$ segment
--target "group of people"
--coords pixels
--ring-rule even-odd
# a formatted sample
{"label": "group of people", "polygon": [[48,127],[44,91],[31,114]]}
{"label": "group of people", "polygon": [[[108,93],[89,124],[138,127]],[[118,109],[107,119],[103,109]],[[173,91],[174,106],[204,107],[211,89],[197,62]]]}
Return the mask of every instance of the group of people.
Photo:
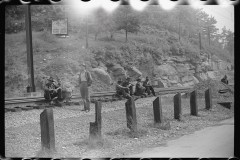
{"label": "group of people", "polygon": [[[135,86],[135,92],[134,90],[134,86],[131,82],[131,81],[130,77],[128,77],[123,81],[120,77],[118,80],[116,86],[116,94],[128,99],[135,95],[136,96],[146,96],[146,94],[150,95],[151,93],[155,96],[156,96],[155,92],[150,82],[148,77],[146,77],[145,81],[142,82],[140,78],[136,80],[137,82]],[[89,86],[91,86],[93,80],[91,75],[89,71],[86,70],[86,66],[83,62],[81,65],[80,63],[80,72],[79,77],[80,91],[82,99],[84,103],[84,107],[83,111],[89,112],[90,110],[90,101]],[[62,93],[61,80],[59,79],[55,80],[51,77],[47,79],[48,81],[49,82],[45,83],[44,92],[44,98],[50,101],[51,104],[55,99],[57,104],[60,104],[60,102],[63,98]],[[226,84],[228,84],[227,76],[225,75],[221,81]]]}
{"label": "group of people", "polygon": [[[83,111],[89,112],[90,110],[90,101],[89,86],[91,86],[92,82],[92,77],[89,71],[86,70],[86,66],[83,62],[83,64],[80,64],[80,69],[79,80],[81,97],[82,97],[84,103],[84,107]],[[45,84],[44,91],[44,98],[50,101],[50,105],[51,104],[54,102],[52,101],[56,101],[56,104],[60,104],[60,102],[63,98],[62,94],[62,90],[61,83],[60,79],[54,80],[53,77],[51,77],[47,79],[49,81]]]}
{"label": "group of people", "polygon": [[[134,86],[131,82],[130,76],[129,78],[128,76],[124,82],[120,77],[118,80],[116,86],[116,93],[121,96],[128,99],[129,98],[135,95],[138,96],[146,95],[146,94],[150,95],[152,93],[156,97],[155,92],[150,82],[148,77],[146,77],[145,81],[142,83],[140,78],[137,79],[137,82],[135,88],[135,93],[134,90]],[[80,72],[79,77],[80,91],[82,99],[84,103],[84,107],[83,111],[89,112],[90,110],[90,101],[89,86],[91,86],[93,80],[91,75],[89,71],[86,70],[86,66],[83,62],[83,64],[80,64]],[[63,98],[62,93],[61,80],[59,79],[55,80],[51,77],[47,79],[49,81],[45,84],[44,91],[44,98],[50,101],[51,105],[55,99],[56,103],[56,104],[60,104],[60,102]]]}
{"label": "group of people", "polygon": [[148,77],[146,77],[145,81],[142,83],[140,78],[137,79],[137,82],[135,88],[135,93],[133,90],[134,85],[129,81],[131,81],[130,77],[127,77],[125,81],[121,81],[123,80],[120,78],[118,80],[116,86],[116,93],[121,96],[128,99],[135,95],[138,96],[142,96],[142,95],[146,96],[146,92],[149,96],[152,93],[156,97],[155,92],[150,82]]}

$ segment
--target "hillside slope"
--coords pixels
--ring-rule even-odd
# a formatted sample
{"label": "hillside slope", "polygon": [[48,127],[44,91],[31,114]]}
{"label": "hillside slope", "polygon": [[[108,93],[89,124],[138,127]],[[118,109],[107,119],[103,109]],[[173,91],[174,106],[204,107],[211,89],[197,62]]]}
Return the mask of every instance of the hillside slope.
{"label": "hillside slope", "polygon": [[[214,47],[205,45],[202,51],[200,52],[197,45],[189,39],[183,38],[178,42],[178,35],[169,31],[158,32],[153,29],[142,26],[140,30],[137,34],[129,34],[127,43],[125,40],[124,33],[120,32],[114,35],[113,40],[102,34],[95,42],[94,35],[89,35],[89,48],[85,49],[85,39],[79,36],[75,33],[70,33],[68,38],[61,38],[50,34],[50,32],[33,32],[34,71],[36,91],[42,91],[43,81],[43,77],[49,76],[60,77],[64,82],[67,81],[73,85],[74,93],[79,93],[78,76],[80,62],[85,62],[89,70],[101,66],[109,69],[108,65],[118,64],[123,67],[127,74],[129,73],[128,67],[135,67],[141,72],[143,77],[148,76],[152,79],[157,79],[163,83],[165,87],[176,86],[182,86],[193,85],[199,81],[212,77],[206,73],[212,71],[212,75],[218,75],[212,70],[230,70],[233,66],[233,57],[219,54],[218,49]],[[5,97],[23,96],[23,93],[26,92],[27,80],[27,64],[26,43],[25,32],[21,32],[16,34],[5,34]],[[94,81],[91,90],[95,92],[100,91],[105,91],[114,90],[114,86],[102,82],[96,74],[92,72]],[[210,66],[208,54],[213,54],[215,59],[212,58],[212,62]],[[113,81],[116,81],[116,77],[111,74]],[[171,70],[174,72],[169,72]]]}

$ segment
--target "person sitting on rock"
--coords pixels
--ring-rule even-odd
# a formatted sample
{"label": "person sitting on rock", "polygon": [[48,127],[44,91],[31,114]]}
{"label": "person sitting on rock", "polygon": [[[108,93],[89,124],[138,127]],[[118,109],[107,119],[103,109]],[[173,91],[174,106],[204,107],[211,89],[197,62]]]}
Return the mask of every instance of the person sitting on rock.
{"label": "person sitting on rock", "polygon": [[146,96],[145,91],[145,86],[144,88],[141,82],[141,79],[139,78],[138,77],[136,85],[135,94],[137,96]]}
{"label": "person sitting on rock", "polygon": [[134,85],[129,81],[131,81],[130,77],[127,77],[125,81],[123,82],[123,86],[126,87],[128,87],[130,91],[130,94],[132,97],[133,93],[133,87]]}
{"label": "person sitting on rock", "polygon": [[222,82],[226,84],[228,84],[227,76],[226,75],[221,79],[221,83]]}
{"label": "person sitting on rock", "polygon": [[129,95],[129,88],[128,87],[124,87],[123,84],[122,80],[123,79],[119,78],[116,85],[116,93],[121,96],[123,96],[123,97],[128,99],[128,98],[132,97]]}
{"label": "person sitting on rock", "polygon": [[57,102],[58,104],[60,99],[61,101],[62,97],[62,91],[60,82],[56,82],[53,78],[53,77],[48,78],[50,79],[46,79],[49,81],[45,84],[44,93],[44,97],[45,99],[50,101],[50,105],[51,104],[53,103],[53,99],[54,101],[57,97]]}
{"label": "person sitting on rock", "polygon": [[[148,77],[147,76],[144,82],[143,81],[143,85],[146,89],[145,88],[145,92],[147,92],[149,96],[150,95],[152,91],[152,93],[155,97],[156,96],[155,93],[155,92],[150,82]],[[150,91],[151,91],[151,92],[150,93]]]}

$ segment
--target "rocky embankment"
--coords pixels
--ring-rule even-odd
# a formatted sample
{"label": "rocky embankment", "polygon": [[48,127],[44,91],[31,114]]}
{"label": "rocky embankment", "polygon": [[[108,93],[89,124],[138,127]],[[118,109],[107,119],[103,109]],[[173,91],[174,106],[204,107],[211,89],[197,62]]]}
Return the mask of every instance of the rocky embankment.
{"label": "rocky embankment", "polygon": [[[202,54],[199,58],[199,60],[195,62],[192,61],[186,57],[182,56],[177,56],[169,57],[161,61],[158,65],[154,64],[150,67],[145,64],[138,66],[130,66],[124,67],[119,64],[113,64],[115,63],[105,65],[102,63],[97,67],[92,69],[98,76],[103,81],[110,84],[120,78],[125,79],[128,75],[134,82],[139,76],[143,80],[147,75],[152,80],[152,84],[159,87],[175,87],[192,86],[202,81],[210,79],[216,80],[220,80],[224,75],[221,71],[233,71],[233,67],[231,63],[221,60],[215,55],[210,59],[207,54]],[[229,79],[233,80],[233,75],[227,74],[228,78]]]}

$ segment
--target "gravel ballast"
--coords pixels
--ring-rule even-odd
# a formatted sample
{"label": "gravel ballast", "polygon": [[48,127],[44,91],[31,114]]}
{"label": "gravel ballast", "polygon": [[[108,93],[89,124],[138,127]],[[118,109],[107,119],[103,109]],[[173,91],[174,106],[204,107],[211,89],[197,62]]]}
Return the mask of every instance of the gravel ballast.
{"label": "gravel ballast", "polygon": [[34,110],[19,112],[9,112],[5,113],[5,156],[8,157],[119,157],[123,157],[130,154],[138,153],[147,148],[156,146],[163,145],[169,140],[191,133],[195,131],[213,124],[217,122],[234,116],[234,107],[230,110],[218,105],[214,99],[213,103],[213,107],[211,111],[204,110],[205,104],[204,99],[198,99],[199,116],[190,116],[190,105],[189,98],[182,98],[182,111],[183,115],[181,121],[174,120],[173,105],[173,95],[162,96],[163,120],[170,123],[172,129],[166,130],[159,129],[153,125],[153,113],[152,102],[156,97],[144,98],[140,99],[135,102],[136,106],[137,118],[139,137],[135,139],[131,137],[130,131],[127,127],[126,122],[125,104],[126,100],[102,103],[102,136],[103,138],[99,146],[93,144],[88,140],[89,136],[89,123],[95,121],[95,110],[94,104],[91,104],[91,111],[87,113],[80,110],[84,107],[82,106],[69,106],[53,109],[55,130],[55,141],[57,152],[51,155],[42,153],[41,150],[40,118],[40,113],[44,110]]}

